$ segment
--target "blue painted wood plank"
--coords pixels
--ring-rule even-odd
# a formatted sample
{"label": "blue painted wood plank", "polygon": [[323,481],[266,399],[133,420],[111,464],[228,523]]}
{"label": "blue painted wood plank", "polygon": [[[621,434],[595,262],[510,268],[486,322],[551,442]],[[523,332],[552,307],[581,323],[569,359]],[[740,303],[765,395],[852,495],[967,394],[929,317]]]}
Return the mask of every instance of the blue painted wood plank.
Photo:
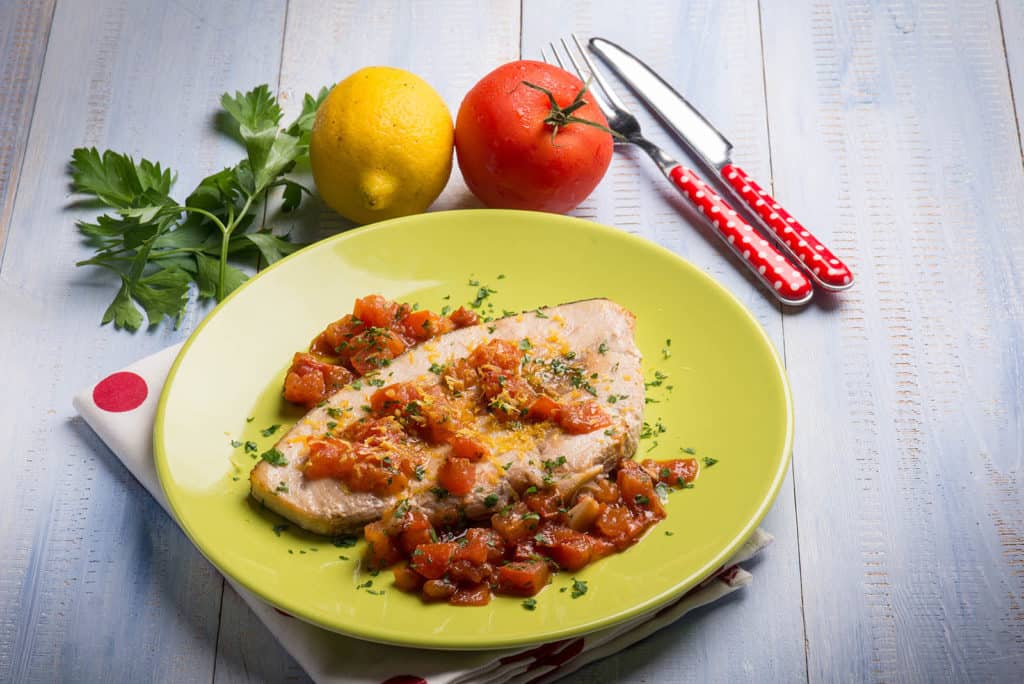
{"label": "blue painted wood plank", "polygon": [[0,515],[5,522],[0,549],[0,681],[208,681],[212,678],[222,579],[73,412],[70,396],[106,373],[184,337],[201,314],[194,310],[179,330],[161,329],[132,335],[99,326],[100,317],[116,289],[105,274],[76,268],[74,262],[89,255],[72,223],[94,212],[70,208],[66,167],[72,148],[83,144],[109,147],[168,163],[180,171],[178,187],[186,192],[202,175],[240,158],[239,149],[212,130],[211,117],[221,92],[276,81],[285,12],[284,2],[179,2],[98,0],[58,3],[0,273],[0,371],[6,387],[0,429],[7,439],[5,476],[0,483]]}
{"label": "blue painted wood plank", "polygon": [[[769,151],[763,91],[757,2],[744,0],[683,2],[649,2],[640,9],[627,3],[525,3],[523,21],[523,58],[538,58],[542,48],[575,30],[582,37],[600,35],[622,44],[652,65],[720,127],[736,146],[736,159],[756,177],[770,179]],[[778,537],[754,571],[754,586],[718,605],[694,614],[624,652],[575,673],[573,681],[589,682],[706,681],[798,681],[806,678],[794,501],[791,480],[787,480],[763,526]],[[682,255],[720,281],[750,308],[781,351],[783,347],[781,317],[777,306],[759,290],[649,160],[642,153],[618,149],[602,185],[573,213],[650,238]],[[696,165],[624,87],[617,92],[640,119],[646,134],[677,156]]]}
{"label": "blue painted wood plank", "polygon": [[1021,492],[1021,461],[1024,454],[1024,380],[1020,368],[1024,338],[1024,180],[996,7],[991,0],[963,2],[794,2],[763,2],[766,80],[777,197],[850,263],[858,278],[854,288],[785,319],[786,356],[797,406],[796,478],[810,675],[812,681],[1018,681],[1024,664],[1024,546],[1024,499]]}
{"label": "blue painted wood plank", "polygon": [[28,2],[0,4],[0,253],[2,253],[4,241],[27,139],[45,52],[55,0],[33,0]]}
{"label": "blue painted wood plank", "polygon": [[[517,3],[480,4],[469,0],[450,0],[444,3],[382,5],[378,3],[352,2],[327,6],[314,0],[293,0],[289,4],[279,87],[287,121],[300,111],[302,95],[338,81],[359,68],[371,65],[386,65],[407,69],[422,77],[442,95],[454,115],[464,94],[486,70],[517,57],[519,41],[519,8]],[[225,594],[216,677],[217,682],[255,680],[277,681],[296,676],[295,664],[277,645],[245,604],[229,592]],[[269,223],[311,238],[323,237],[350,225],[314,198],[298,216],[271,214]],[[444,193],[434,205],[433,210],[479,205],[466,190],[456,167]]]}
{"label": "blue painted wood plank", "polygon": [[998,0],[997,5],[1001,21],[1002,40],[1006,54],[1008,70],[1016,111],[1018,131],[1018,145],[1024,137],[1024,4],[1018,0]]}

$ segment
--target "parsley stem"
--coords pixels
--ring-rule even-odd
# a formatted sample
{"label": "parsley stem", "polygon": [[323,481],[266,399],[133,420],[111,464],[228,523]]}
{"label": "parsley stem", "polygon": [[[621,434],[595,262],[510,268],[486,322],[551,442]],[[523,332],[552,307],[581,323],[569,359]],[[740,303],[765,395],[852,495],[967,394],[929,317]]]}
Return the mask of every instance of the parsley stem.
{"label": "parsley stem", "polygon": [[219,228],[222,233],[227,230],[223,223],[216,215],[206,210],[196,207],[191,207],[183,206],[179,208],[185,212],[193,212],[204,216],[210,219]]}

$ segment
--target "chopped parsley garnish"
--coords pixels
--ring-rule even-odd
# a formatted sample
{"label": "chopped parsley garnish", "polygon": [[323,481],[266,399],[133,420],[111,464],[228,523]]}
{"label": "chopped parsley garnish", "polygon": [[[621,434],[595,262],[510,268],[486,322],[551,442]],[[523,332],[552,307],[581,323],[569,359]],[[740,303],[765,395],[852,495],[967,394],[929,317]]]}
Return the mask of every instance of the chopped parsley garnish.
{"label": "chopped parsley garnish", "polygon": [[539,318],[544,319],[548,319],[549,317],[540,310],[539,309],[534,312],[536,317]]}
{"label": "chopped parsley garnish", "polygon": [[338,425],[338,423],[334,421],[328,421],[326,425],[327,426],[328,430],[333,431]]}
{"label": "chopped parsley garnish", "polygon": [[487,325],[488,332],[493,334],[495,332],[496,328],[496,326],[494,325],[489,325],[488,327]]}
{"label": "chopped parsley garnish", "polygon": [[497,291],[488,287],[484,286],[480,287],[473,302],[470,303],[470,306],[475,309],[479,309],[483,303],[491,294],[495,294]]}
{"label": "chopped parsley garnish", "polygon": [[651,397],[645,397],[645,404],[660,403],[660,401]]}
{"label": "chopped parsley garnish", "polygon": [[425,474],[425,467],[422,465],[416,465],[414,469],[414,476],[416,480],[421,481]]}
{"label": "chopped parsley garnish", "polygon": [[362,385],[361,381],[357,380],[351,383],[351,387],[356,390],[360,390],[362,389]]}
{"label": "chopped parsley garnish", "polygon": [[232,439],[230,443],[232,447],[233,448],[237,448],[241,447],[243,443],[240,441]]}
{"label": "chopped parsley garnish", "polygon": [[439,486],[435,486],[430,491],[439,499],[443,499],[447,498],[449,494],[449,490]]}
{"label": "chopped parsley garnish", "polygon": [[565,464],[567,461],[566,457],[563,454],[556,459],[548,460],[543,460],[542,463],[543,467],[549,472]]}
{"label": "chopped parsley garnish", "polygon": [[711,467],[717,463],[719,460],[711,457],[704,457],[703,462],[705,467]]}
{"label": "chopped parsley garnish", "polygon": [[373,583],[372,579],[367,580],[367,581],[356,586],[356,589],[362,589],[372,587]]}
{"label": "chopped parsley garnish", "polygon": [[260,455],[261,459],[268,462],[272,465],[280,467],[288,464],[288,462],[280,451],[275,448],[271,448]]}
{"label": "chopped parsley garnish", "polygon": [[612,436],[615,434],[615,430],[610,428],[604,430],[604,435],[607,436]]}
{"label": "chopped parsley garnish", "polygon": [[587,582],[580,580],[574,578],[572,588],[572,593],[571,595],[573,599],[579,598],[587,593],[588,589]]}
{"label": "chopped parsley garnish", "polygon": [[329,417],[334,418],[338,418],[342,415],[342,410],[336,407],[327,407],[326,411]]}
{"label": "chopped parsley garnish", "polygon": [[367,379],[367,383],[373,386],[379,387],[383,387],[385,385],[385,381],[380,378],[370,378],[372,379]]}
{"label": "chopped parsley garnish", "polygon": [[474,279],[469,279],[468,281],[468,285],[472,287],[476,287],[480,285],[479,281]]}
{"label": "chopped parsley garnish", "polygon": [[655,423],[653,426],[647,422],[643,422],[640,434],[640,439],[648,439],[656,436],[656,435],[665,433],[667,429],[659,419]]}
{"label": "chopped parsley garnish", "polygon": [[520,350],[527,350],[532,349],[533,346],[528,338],[524,338],[518,342],[518,346]]}
{"label": "chopped parsley garnish", "polygon": [[649,498],[645,495],[641,494],[636,494],[634,498],[635,503],[640,506],[647,506],[650,502]]}
{"label": "chopped parsley garnish", "polygon": [[358,540],[357,536],[349,535],[333,538],[332,542],[335,547],[344,548],[350,548],[355,546]]}
{"label": "chopped parsley garnish", "polygon": [[287,483],[281,480],[275,490],[277,492],[288,493],[289,489]]}
{"label": "chopped parsley garnish", "polygon": [[505,274],[498,274],[497,277],[498,280],[503,279],[506,277]]}
{"label": "chopped parsley garnish", "polygon": [[627,399],[629,395],[623,395],[610,395],[606,401],[610,404],[614,404],[619,401]]}
{"label": "chopped parsley garnish", "polygon": [[609,348],[606,342],[602,341],[599,345],[598,348],[598,352],[601,354],[606,354]]}
{"label": "chopped parsley garnish", "polygon": [[444,366],[440,365],[436,363],[431,363],[429,370],[432,373],[439,375],[443,374],[444,370]]}
{"label": "chopped parsley garnish", "polygon": [[250,416],[246,418],[246,422],[249,423],[250,423],[254,420],[254,416]]}
{"label": "chopped parsley garnish", "polygon": [[265,437],[269,437],[273,435],[281,427],[280,424],[274,424],[262,430],[261,429],[261,434]]}
{"label": "chopped parsley garnish", "polygon": [[524,493],[524,495],[528,495],[535,494],[538,492],[538,488],[536,486],[532,485],[526,489]]}
{"label": "chopped parsley garnish", "polygon": [[687,447],[685,447],[680,449],[682,452],[687,454],[692,455],[696,454],[696,452],[693,448]]}
{"label": "chopped parsley garnish", "polygon": [[367,413],[371,413],[372,412],[372,408],[368,405],[364,405],[360,406],[361,410]]}
{"label": "chopped parsley garnish", "polygon": [[273,526],[273,531],[276,536],[280,537],[282,532],[288,529],[290,525],[286,523],[280,524]]}
{"label": "chopped parsley garnish", "polygon": [[669,377],[668,375],[656,370],[654,374],[654,380],[645,383],[645,387],[660,387],[663,383]]}
{"label": "chopped parsley garnish", "polygon": [[671,356],[671,339],[666,339],[665,345],[666,346],[662,348],[661,352],[663,359],[668,360]]}
{"label": "chopped parsley garnish", "polygon": [[673,536],[674,534],[674,532],[670,530],[666,530],[664,534],[666,535],[664,536]]}
{"label": "chopped parsley garnish", "polygon": [[258,452],[258,445],[253,441],[246,441],[244,445],[244,453],[254,454]]}
{"label": "chopped parsley garnish", "polygon": [[498,500],[498,496],[492,493],[488,495],[488,496],[484,498],[484,505],[488,508],[493,508],[497,504]]}
{"label": "chopped parsley garnish", "polygon": [[522,601],[522,606],[526,609],[531,611],[535,610],[537,603],[536,599],[532,598],[529,598]]}

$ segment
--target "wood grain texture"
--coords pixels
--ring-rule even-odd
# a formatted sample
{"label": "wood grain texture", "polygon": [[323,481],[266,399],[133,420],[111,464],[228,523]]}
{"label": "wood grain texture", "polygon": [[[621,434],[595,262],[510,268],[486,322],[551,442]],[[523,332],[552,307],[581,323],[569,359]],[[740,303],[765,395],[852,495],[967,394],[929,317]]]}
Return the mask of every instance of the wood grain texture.
{"label": "wood grain texture", "polygon": [[[639,12],[634,6],[574,2],[552,7],[550,3],[526,2],[523,20],[523,58],[537,58],[542,48],[575,30],[583,38],[598,35],[617,42],[647,61],[719,126],[736,146],[736,161],[767,185],[770,173],[762,79],[757,2],[744,0],[686,2],[650,2]],[[589,682],[694,681],[792,681],[806,678],[794,501],[791,480],[787,480],[763,525],[778,538],[757,566],[755,583],[750,590],[690,616],[623,653],[579,671],[573,681]],[[685,201],[641,152],[618,148],[607,176],[592,196],[573,213],[647,237],[684,256],[717,279],[744,302],[764,326],[778,349],[783,348],[780,312],[771,297],[761,291]],[[641,121],[645,134],[683,160],[688,157],[623,86],[617,92]]]}
{"label": "wood grain texture", "polygon": [[1005,52],[1018,128],[1018,142],[1023,160],[1024,158],[1024,110],[1024,4],[1018,0],[996,0],[1001,22],[1001,38]]}
{"label": "wood grain texture", "polygon": [[73,266],[88,254],[72,223],[95,212],[69,207],[67,163],[74,146],[95,145],[163,161],[181,170],[177,187],[184,192],[204,174],[240,157],[240,150],[213,131],[210,120],[221,92],[276,80],[285,6],[278,2],[167,3],[119,0],[69,1],[57,5],[0,276],[0,373],[7,389],[0,414],[0,430],[7,438],[7,466],[0,484],[0,515],[5,522],[0,552],[0,681],[207,681],[211,678],[223,580],[71,409],[71,395],[108,372],[183,338],[201,313],[195,310],[178,332],[167,328],[131,335],[98,325],[117,288],[108,276]]}
{"label": "wood grain texture", "polygon": [[6,233],[18,181],[45,53],[55,0],[33,0],[25,2],[0,4],[0,254],[2,254]]}
{"label": "wood grain texture", "polygon": [[766,77],[776,196],[801,210],[805,222],[850,263],[859,280],[852,290],[785,319],[786,356],[797,405],[796,476],[810,677],[814,681],[1017,681],[1024,659],[1024,635],[1020,469],[1024,446],[1024,379],[1020,370],[1024,255],[1024,179],[995,3],[991,2],[763,2]]}

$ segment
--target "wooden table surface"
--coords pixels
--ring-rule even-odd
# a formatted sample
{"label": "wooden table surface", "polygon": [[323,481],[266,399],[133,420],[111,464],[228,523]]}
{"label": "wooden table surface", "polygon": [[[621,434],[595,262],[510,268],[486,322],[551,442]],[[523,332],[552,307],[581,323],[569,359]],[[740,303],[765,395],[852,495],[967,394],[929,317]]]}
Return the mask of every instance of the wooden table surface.
{"label": "wooden table surface", "polygon": [[[783,311],[751,282],[644,158],[623,149],[595,194],[573,213],[651,238],[708,271],[749,306],[785,358],[795,397],[796,435],[792,471],[764,525],[778,540],[753,570],[755,585],[574,676],[574,681],[1019,681],[1024,662],[1024,199],[1024,3],[1020,0],[702,0],[617,3],[459,0],[394,4],[300,0],[10,0],[0,3],[0,372],[4,388],[0,429],[6,443],[0,499],[0,681],[301,681],[307,677],[72,409],[71,395],[119,366],[185,338],[205,312],[193,307],[181,326],[132,335],[98,325],[114,287],[106,274],[73,266],[88,254],[73,224],[92,212],[71,206],[66,167],[72,148],[91,144],[163,161],[179,171],[179,191],[241,156],[210,124],[220,94],[268,82],[287,102],[288,120],[302,95],[370,63],[406,67],[432,82],[453,110],[476,79],[505,60],[537,56],[543,43],[572,31],[609,37],[635,50],[685,93],[733,140],[737,160],[850,263],[859,282],[840,296],[820,296],[801,310]],[[436,208],[477,206],[456,174]],[[653,138],[683,156],[677,145],[643,116]]]}

